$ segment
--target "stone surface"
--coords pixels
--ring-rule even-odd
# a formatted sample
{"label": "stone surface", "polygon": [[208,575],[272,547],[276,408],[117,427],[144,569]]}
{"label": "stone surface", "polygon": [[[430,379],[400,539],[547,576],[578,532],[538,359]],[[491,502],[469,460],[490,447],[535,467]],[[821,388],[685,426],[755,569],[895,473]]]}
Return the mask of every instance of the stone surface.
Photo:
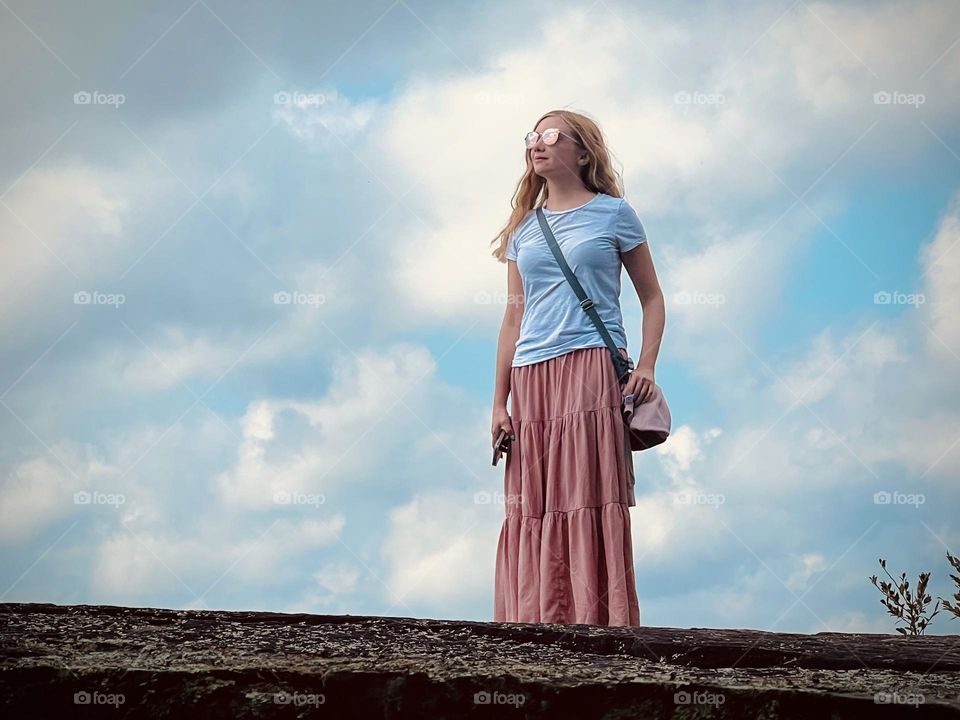
{"label": "stone surface", "polygon": [[825,633],[806,635],[733,629],[610,628],[582,625],[510,624],[389,617],[343,616],[37,604],[0,604],[4,717],[137,717],[281,718],[302,717],[413,718],[452,717],[583,718],[692,718],[696,717],[837,718],[960,717],[960,635],[905,638],[898,635]]}

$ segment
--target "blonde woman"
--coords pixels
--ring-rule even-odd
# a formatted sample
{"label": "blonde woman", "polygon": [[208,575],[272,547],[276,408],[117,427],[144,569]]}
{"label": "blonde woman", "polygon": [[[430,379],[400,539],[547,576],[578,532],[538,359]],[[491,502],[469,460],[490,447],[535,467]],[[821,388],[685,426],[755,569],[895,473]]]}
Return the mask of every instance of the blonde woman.
{"label": "blonde woman", "polygon": [[[508,302],[498,340],[492,424],[493,440],[503,429],[512,440],[504,471],[506,510],[496,553],[494,621],[640,626],[640,615],[634,572],[629,507],[635,505],[633,463],[620,412],[621,396],[634,392],[638,403],[649,400],[665,319],[663,298],[639,216],[625,198],[597,123],[582,114],[557,109],[542,116],[526,139],[526,170],[516,189],[510,220],[495,240],[494,257],[507,263]],[[620,387],[608,346],[582,307],[550,250],[533,209],[541,207],[564,255],[624,357],[628,350],[619,302],[621,267],[626,268],[643,307],[642,347],[628,381]]]}

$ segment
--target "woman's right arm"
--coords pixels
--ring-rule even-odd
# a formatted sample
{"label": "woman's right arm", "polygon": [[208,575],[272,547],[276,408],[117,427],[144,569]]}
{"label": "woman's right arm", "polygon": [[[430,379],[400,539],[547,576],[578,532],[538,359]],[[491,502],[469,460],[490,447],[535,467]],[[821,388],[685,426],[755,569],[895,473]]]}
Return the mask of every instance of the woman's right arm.
{"label": "woman's right arm", "polygon": [[515,261],[507,259],[507,298],[506,307],[498,339],[492,425],[492,446],[501,428],[505,429],[510,437],[515,436],[507,408],[507,402],[510,391],[510,372],[515,353],[516,343],[519,337],[524,305],[524,295],[521,277]]}

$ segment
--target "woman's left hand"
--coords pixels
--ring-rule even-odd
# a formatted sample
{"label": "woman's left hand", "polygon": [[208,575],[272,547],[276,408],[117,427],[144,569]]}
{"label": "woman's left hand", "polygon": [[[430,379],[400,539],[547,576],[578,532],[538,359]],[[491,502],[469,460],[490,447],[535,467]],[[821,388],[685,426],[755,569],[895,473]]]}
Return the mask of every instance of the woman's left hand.
{"label": "woman's left hand", "polygon": [[654,376],[654,369],[650,367],[639,366],[632,371],[622,388],[622,395],[625,397],[630,394],[634,394],[634,405],[639,405],[653,398],[653,387],[655,383]]}

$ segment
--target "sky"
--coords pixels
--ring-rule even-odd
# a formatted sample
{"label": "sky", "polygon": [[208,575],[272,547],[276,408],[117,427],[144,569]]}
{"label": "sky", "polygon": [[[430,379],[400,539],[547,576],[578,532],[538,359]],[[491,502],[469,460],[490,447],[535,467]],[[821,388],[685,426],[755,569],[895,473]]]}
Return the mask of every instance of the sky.
{"label": "sky", "polygon": [[[960,555],[960,126],[960,6],[952,2],[914,2],[594,3],[456,2],[267,3],[205,0],[144,4],[1,1],[4,111],[0,117],[0,586],[2,601],[492,620],[495,551],[503,517],[503,466],[489,464],[496,345],[506,294],[506,266],[490,255],[524,167],[523,136],[548,109],[584,111],[601,125],[629,200],[643,221],[666,303],[666,327],[655,373],[673,412],[672,437],[656,449],[634,454],[637,502],[630,521],[642,625],[747,628],[786,632],[895,632],[870,575],[931,573],[931,605],[956,593],[945,554]],[[640,350],[642,307],[625,274],[621,302],[631,356]],[[960,622],[941,609],[927,634],[958,633]]]}

